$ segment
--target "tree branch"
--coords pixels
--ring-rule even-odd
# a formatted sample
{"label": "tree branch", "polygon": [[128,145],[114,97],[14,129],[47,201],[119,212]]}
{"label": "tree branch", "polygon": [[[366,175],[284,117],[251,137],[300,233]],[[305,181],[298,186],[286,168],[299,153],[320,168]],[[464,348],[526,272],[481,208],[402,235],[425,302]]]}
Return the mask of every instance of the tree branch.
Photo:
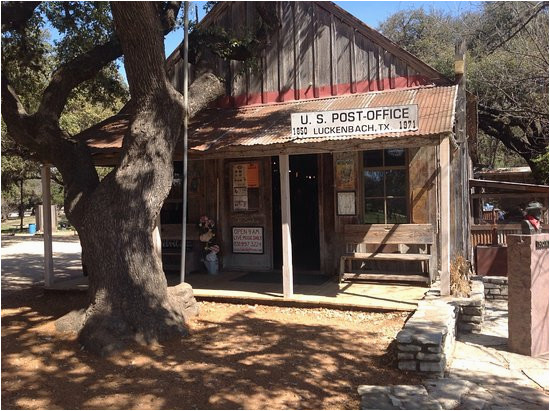
{"label": "tree branch", "polygon": [[[83,82],[91,79],[104,67],[112,61],[122,56],[123,51],[119,41],[114,33],[110,40],[104,44],[98,45],[87,52],[80,55],[60,67],[53,73],[51,82],[46,89],[43,95],[38,111],[42,116],[53,120],[58,121],[68,98],[72,90]],[[163,32],[165,35],[171,31],[175,25],[177,16],[181,2],[169,2],[164,9],[160,11],[160,19]]]}
{"label": "tree branch", "polygon": [[488,56],[495,52],[499,48],[505,44],[509,41],[524,29],[532,19],[536,17],[541,11],[548,7],[548,2],[540,2],[536,7],[534,11],[519,27],[500,42],[485,54]]}
{"label": "tree branch", "polygon": [[63,110],[71,91],[77,86],[83,82],[92,78],[105,66],[109,63],[122,55],[122,49],[117,37],[113,36],[110,41],[104,44],[96,46],[89,51],[78,56],[72,60],[58,68],[52,75],[52,79],[44,92],[38,111],[43,116],[57,122]]}
{"label": "tree branch", "polygon": [[24,107],[14,90],[10,84],[8,79],[5,75],[4,71],[1,72],[1,94],[2,98],[1,111],[2,116],[7,125],[11,135],[18,137],[17,141],[32,151],[37,151],[38,147],[35,141],[26,131],[30,121],[30,117]]}
{"label": "tree branch", "polygon": [[164,35],[168,34],[172,30],[176,24],[177,18],[178,13],[181,7],[181,1],[171,1],[166,3],[161,16],[161,23],[164,31]]}
{"label": "tree branch", "polygon": [[10,30],[20,30],[32,16],[35,9],[41,2],[33,1],[32,2],[20,1],[16,2],[12,1],[9,2],[3,1],[1,6],[2,18],[2,24],[1,26],[2,32]]}

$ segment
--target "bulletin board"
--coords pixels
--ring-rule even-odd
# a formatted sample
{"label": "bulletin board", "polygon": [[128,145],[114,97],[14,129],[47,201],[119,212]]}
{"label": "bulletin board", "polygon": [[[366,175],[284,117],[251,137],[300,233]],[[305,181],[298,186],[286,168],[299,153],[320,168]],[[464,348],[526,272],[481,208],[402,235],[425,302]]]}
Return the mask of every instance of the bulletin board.
{"label": "bulletin board", "polygon": [[259,162],[255,161],[256,162],[242,163],[236,163],[232,165],[232,211],[251,211],[259,209],[260,166]]}

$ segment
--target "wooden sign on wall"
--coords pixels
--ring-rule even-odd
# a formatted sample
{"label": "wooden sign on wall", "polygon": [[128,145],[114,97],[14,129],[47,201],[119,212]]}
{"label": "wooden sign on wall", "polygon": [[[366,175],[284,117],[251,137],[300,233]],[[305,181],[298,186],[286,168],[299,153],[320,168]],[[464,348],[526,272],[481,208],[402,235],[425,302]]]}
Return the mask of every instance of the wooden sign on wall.
{"label": "wooden sign on wall", "polygon": [[264,250],[263,227],[232,227],[232,252],[238,254],[263,254]]}

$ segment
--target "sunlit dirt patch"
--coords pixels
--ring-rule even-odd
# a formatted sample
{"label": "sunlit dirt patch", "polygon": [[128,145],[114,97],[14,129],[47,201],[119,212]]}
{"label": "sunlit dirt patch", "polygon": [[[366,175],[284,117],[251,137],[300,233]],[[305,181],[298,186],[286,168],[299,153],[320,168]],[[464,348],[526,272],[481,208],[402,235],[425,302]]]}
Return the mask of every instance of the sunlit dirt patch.
{"label": "sunlit dirt patch", "polygon": [[86,294],[72,293],[44,293],[36,288],[11,294],[3,299],[2,318],[2,408],[46,409],[287,409],[356,409],[360,406],[356,387],[361,384],[414,384],[417,378],[398,371],[388,347],[407,317],[402,313],[369,313],[332,310],[211,303],[201,303],[201,316],[191,322],[191,333],[189,337],[147,347],[134,346],[110,358],[99,358],[81,350],[73,334],[55,334],[53,320],[72,310],[86,305]]}

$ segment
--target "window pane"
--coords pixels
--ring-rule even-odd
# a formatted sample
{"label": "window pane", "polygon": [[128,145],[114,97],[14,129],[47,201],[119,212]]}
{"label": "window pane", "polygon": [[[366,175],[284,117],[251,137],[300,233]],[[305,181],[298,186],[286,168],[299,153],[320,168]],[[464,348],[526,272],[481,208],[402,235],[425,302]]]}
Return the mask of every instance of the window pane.
{"label": "window pane", "polygon": [[387,199],[387,223],[408,223],[408,217],[406,203],[406,198],[400,198],[396,199]]}
{"label": "window pane", "polygon": [[406,196],[406,189],[407,185],[406,178],[406,174],[405,170],[386,170],[386,196]]}
{"label": "window pane", "polygon": [[381,199],[365,199],[365,217],[364,222],[368,224],[384,224],[384,201]]}
{"label": "window pane", "polygon": [[367,151],[364,151],[364,167],[382,167],[383,165],[383,150],[371,150]]}
{"label": "window pane", "polygon": [[384,151],[384,154],[385,166],[404,166],[405,164],[405,150],[403,149],[389,149]]}
{"label": "window pane", "polygon": [[365,197],[383,197],[384,193],[383,188],[384,171],[378,171],[364,170]]}

